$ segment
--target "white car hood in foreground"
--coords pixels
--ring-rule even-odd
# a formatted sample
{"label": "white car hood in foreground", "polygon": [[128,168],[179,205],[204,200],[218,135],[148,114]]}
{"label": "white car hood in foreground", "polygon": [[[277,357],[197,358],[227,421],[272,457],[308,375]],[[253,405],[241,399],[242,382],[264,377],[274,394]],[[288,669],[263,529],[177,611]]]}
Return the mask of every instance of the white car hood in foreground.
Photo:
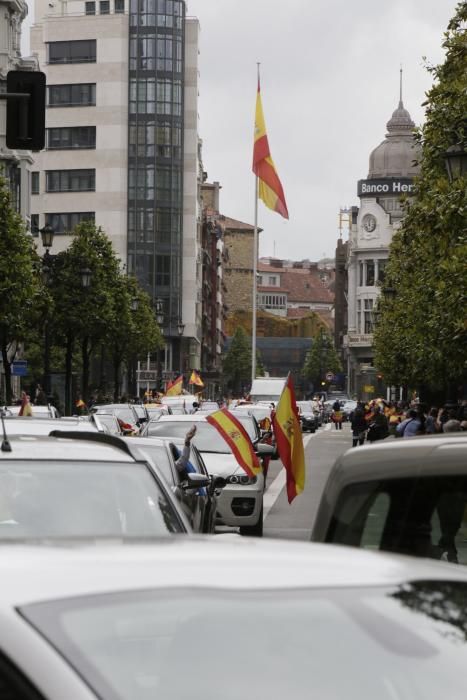
{"label": "white car hood in foreground", "polygon": [[215,474],[224,477],[238,473],[245,474],[245,470],[238,464],[233,454],[231,453],[218,453],[200,452],[209,474]]}

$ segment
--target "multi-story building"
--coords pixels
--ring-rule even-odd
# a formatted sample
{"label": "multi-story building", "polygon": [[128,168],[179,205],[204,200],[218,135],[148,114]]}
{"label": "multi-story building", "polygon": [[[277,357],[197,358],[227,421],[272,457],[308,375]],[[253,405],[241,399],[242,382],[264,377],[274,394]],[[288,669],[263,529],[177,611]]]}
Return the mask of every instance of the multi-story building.
{"label": "multi-story building", "polygon": [[335,273],[333,267],[306,260],[302,261],[294,261],[271,258],[261,258],[258,265],[258,308],[273,314],[290,319],[302,318],[311,312],[315,312],[321,316],[328,326],[332,326],[334,302],[334,285]]}
{"label": "multi-story building", "polygon": [[370,154],[368,178],[358,182],[358,195],[360,199],[360,208],[353,209],[347,252],[347,322],[348,328],[343,342],[347,365],[348,390],[352,394],[366,399],[385,392],[384,379],[379,373],[374,363],[373,336],[375,306],[384,280],[384,272],[389,252],[389,248],[394,232],[400,227],[404,212],[401,198],[404,194],[409,196],[413,186],[413,179],[420,169],[416,163],[418,154],[413,134],[414,124],[409,113],[404,107],[401,96],[398,106],[387,124],[386,139]]}
{"label": "multi-story building", "polygon": [[[7,75],[10,70],[18,70],[22,71],[37,70],[38,65],[36,58],[23,58],[20,53],[21,39],[21,26],[28,13],[28,8],[26,2],[22,0],[0,0],[0,7],[1,16],[0,25],[0,90],[6,93],[6,85]],[[28,151],[18,150],[11,150],[6,147],[6,100],[0,100],[0,163],[2,170],[2,175],[8,183],[10,188],[12,205],[22,216],[25,222],[29,225],[30,219],[30,171],[33,160],[32,154]]]}
{"label": "multi-story building", "polygon": [[57,234],[54,243],[55,252],[68,247],[72,228],[81,220],[92,219],[108,234],[118,255],[130,274],[134,274],[153,300],[162,300],[164,313],[163,331],[166,341],[165,369],[181,370],[182,352],[188,356],[190,366],[198,366],[200,354],[200,310],[195,292],[200,283],[197,260],[200,243],[201,213],[199,198],[198,100],[198,20],[185,17],[185,0],[143,0],[137,3],[126,0],[63,0],[59,1],[36,0],[36,22],[31,31],[31,46],[47,76],[46,149],[38,156],[32,175],[32,223],[36,230],[48,222]]}

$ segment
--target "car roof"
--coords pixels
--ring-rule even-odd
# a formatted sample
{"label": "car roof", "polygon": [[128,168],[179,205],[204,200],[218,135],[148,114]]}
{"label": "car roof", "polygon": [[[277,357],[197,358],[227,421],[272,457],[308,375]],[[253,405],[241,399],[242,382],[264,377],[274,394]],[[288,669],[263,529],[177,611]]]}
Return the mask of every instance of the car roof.
{"label": "car roof", "polygon": [[131,445],[136,445],[137,447],[146,446],[165,446],[169,444],[180,445],[184,445],[184,439],[175,437],[175,438],[159,436],[149,436],[145,437],[135,436],[130,436],[126,437],[121,438],[129,444],[131,450]]}
{"label": "car roof", "polygon": [[389,439],[373,444],[369,444],[356,448],[351,448],[338,459],[331,472],[330,478],[341,476],[347,484],[349,481],[416,476],[435,474],[442,474],[450,466],[467,474],[467,434],[459,432],[439,435],[419,436],[409,438]]}
{"label": "car roof", "polygon": [[209,414],[203,414],[195,413],[193,414],[185,414],[177,415],[179,414],[166,415],[162,415],[157,421],[157,423],[170,422],[192,422],[202,421],[206,422],[206,416]]}
{"label": "car roof", "polygon": [[134,463],[134,458],[124,450],[99,440],[74,439],[67,437],[51,437],[32,435],[15,435],[8,439],[11,446],[11,452],[0,452],[0,464],[4,461],[18,460],[73,461],[104,461]]}
{"label": "car roof", "polygon": [[108,543],[85,544],[81,541],[67,547],[12,545],[1,545],[0,568],[1,589],[0,609],[36,602],[84,595],[146,589],[195,589],[256,590],[344,588],[359,586],[393,586],[416,580],[459,580],[467,583],[467,570],[451,564],[338,546],[273,540],[256,541],[235,536],[219,536],[212,537],[171,537],[145,544],[120,545]]}
{"label": "car roof", "polygon": [[64,430],[89,431],[87,432],[97,431],[95,425],[88,420],[78,417],[55,418],[31,416],[33,417],[17,417],[13,418],[9,417],[5,417],[5,429],[8,436],[23,434],[26,435],[41,435],[48,436],[52,430]]}

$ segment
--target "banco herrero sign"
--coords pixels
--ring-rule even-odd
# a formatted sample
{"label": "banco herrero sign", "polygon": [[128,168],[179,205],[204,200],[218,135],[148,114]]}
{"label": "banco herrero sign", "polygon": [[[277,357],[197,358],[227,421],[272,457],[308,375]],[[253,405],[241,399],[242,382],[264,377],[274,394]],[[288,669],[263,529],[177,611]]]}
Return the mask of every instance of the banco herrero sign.
{"label": "banco herrero sign", "polygon": [[413,179],[409,178],[386,178],[382,179],[373,179],[359,180],[357,193],[359,197],[397,196],[399,196],[412,193],[414,185],[413,184]]}

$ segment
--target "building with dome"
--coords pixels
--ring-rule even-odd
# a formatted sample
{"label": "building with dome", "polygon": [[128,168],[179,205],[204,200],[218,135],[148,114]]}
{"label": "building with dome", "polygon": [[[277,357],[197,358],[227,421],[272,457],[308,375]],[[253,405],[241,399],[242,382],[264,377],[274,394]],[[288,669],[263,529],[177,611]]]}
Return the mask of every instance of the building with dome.
{"label": "building with dome", "polygon": [[343,339],[343,353],[347,368],[348,392],[366,400],[387,393],[384,380],[374,363],[373,339],[374,313],[377,299],[384,281],[384,273],[391,241],[395,231],[400,227],[403,216],[401,197],[412,193],[413,179],[418,173],[418,149],[413,133],[415,125],[402,101],[402,72],[399,104],[387,124],[386,138],[371,152],[369,159],[369,170],[367,178],[359,181],[357,194],[360,199],[360,206],[353,211],[346,254],[347,286],[347,327]]}

